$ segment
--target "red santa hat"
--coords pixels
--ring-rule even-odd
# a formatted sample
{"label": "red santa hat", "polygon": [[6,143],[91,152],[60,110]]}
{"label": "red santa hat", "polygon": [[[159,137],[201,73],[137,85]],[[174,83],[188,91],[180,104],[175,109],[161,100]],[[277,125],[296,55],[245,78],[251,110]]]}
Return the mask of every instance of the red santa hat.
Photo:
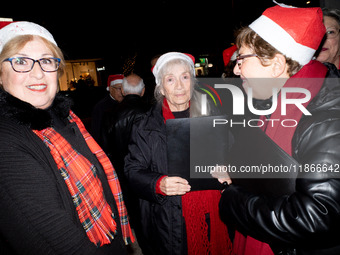
{"label": "red santa hat", "polygon": [[266,9],[260,17],[252,23],[249,27],[265,40],[287,57],[292,59],[303,65],[307,64],[312,58],[315,52],[318,48],[324,36],[326,31],[323,21],[322,9],[318,8],[297,8],[280,4],[279,5]]}
{"label": "red santa hat", "polygon": [[232,46],[228,48],[223,51],[223,56],[224,66],[227,66],[230,61],[231,60],[235,60],[236,58],[237,52],[236,54],[237,50],[237,46],[235,45]]}
{"label": "red santa hat", "polygon": [[164,54],[160,57],[159,58],[156,63],[152,69],[152,71],[155,77],[156,82],[156,86],[160,85],[160,81],[158,79],[158,74],[159,72],[166,63],[172,60],[177,59],[181,59],[185,61],[191,66],[192,66],[193,74],[194,77],[195,75],[195,71],[194,67],[195,59],[192,55],[187,53],[173,52],[169,52]]}
{"label": "red santa hat", "polygon": [[4,27],[13,22],[13,19],[9,18],[0,18],[0,29]]}
{"label": "red santa hat", "polygon": [[107,89],[108,92],[110,87],[110,86],[114,86],[115,85],[123,82],[124,76],[123,74],[118,74],[114,75],[110,75],[108,78]]}
{"label": "red santa hat", "polygon": [[22,21],[23,22],[14,22],[4,26],[4,27],[0,29],[0,52],[1,52],[6,43],[15,37],[21,35],[37,35],[42,37],[51,42],[57,46],[57,44],[54,39],[51,33],[43,27],[35,23]]}

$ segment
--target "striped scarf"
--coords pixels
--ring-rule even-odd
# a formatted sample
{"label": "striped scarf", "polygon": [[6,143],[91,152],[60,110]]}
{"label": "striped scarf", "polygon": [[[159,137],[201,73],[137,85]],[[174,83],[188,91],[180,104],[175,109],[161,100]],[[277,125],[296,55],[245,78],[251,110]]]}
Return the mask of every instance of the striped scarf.
{"label": "striped scarf", "polygon": [[[104,196],[102,184],[97,175],[97,170],[95,166],[89,162],[89,160],[79,153],[57,132],[51,127],[41,130],[32,130],[44,143],[49,148],[52,155],[73,199],[80,221],[90,241],[98,247],[109,243],[113,240],[117,230],[116,215],[114,215]],[[134,238],[129,224],[128,217],[117,175],[110,161],[104,152],[87,131],[79,118],[71,111],[67,119],[72,123],[73,121],[78,127],[91,151],[97,158],[104,170],[118,209],[123,237],[126,244],[134,242]]]}

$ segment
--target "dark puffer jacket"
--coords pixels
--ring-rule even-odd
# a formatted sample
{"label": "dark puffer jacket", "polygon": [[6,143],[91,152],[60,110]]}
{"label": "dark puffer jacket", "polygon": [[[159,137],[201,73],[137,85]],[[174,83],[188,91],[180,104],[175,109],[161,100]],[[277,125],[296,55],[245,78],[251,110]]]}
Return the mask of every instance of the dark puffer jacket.
{"label": "dark puffer jacket", "polygon": [[340,84],[338,79],[327,79],[318,94],[309,105],[308,109],[313,115],[301,119],[295,132],[292,143],[293,157],[302,165],[306,164],[306,167],[328,165],[329,172],[318,173],[314,171],[300,173],[296,181],[296,191],[288,196],[283,196],[272,201],[269,196],[257,195],[248,192],[240,186],[232,184],[224,191],[220,204],[221,214],[228,224],[236,224],[238,229],[244,233],[254,237],[259,240],[270,244],[273,250],[281,254],[340,254],[340,165]]}

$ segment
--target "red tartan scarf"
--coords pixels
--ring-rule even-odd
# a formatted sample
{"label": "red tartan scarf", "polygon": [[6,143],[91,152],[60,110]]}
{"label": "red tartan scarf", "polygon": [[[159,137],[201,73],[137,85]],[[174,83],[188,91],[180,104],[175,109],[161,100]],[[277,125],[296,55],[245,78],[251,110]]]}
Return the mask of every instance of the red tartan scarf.
{"label": "red tartan scarf", "polygon": [[[97,175],[95,166],[89,162],[89,160],[79,153],[57,132],[51,127],[39,131],[33,130],[36,135],[41,139],[50,150],[51,155],[52,155],[73,199],[80,221],[90,241],[99,247],[110,243],[114,238],[114,236],[117,232],[117,223],[110,207],[105,199],[101,182]],[[131,231],[127,213],[117,175],[111,163],[108,158],[100,147],[86,130],[80,119],[71,111],[70,112],[68,119],[77,125],[91,151],[98,159],[104,170],[118,209],[123,237],[126,244],[134,242],[134,238]]]}
{"label": "red tartan scarf", "polygon": [[[280,124],[283,119],[294,119],[298,123],[302,116],[302,112],[294,105],[287,105],[287,110],[286,115],[281,115],[281,97],[279,97],[277,108],[270,118],[279,121],[274,121],[275,125],[268,124],[265,129],[265,133],[278,145],[290,155],[292,155],[292,139],[296,129],[296,127],[284,127]],[[283,87],[304,88],[311,92],[311,99],[302,105],[306,108],[312,100],[319,92],[322,86],[328,69],[324,65],[317,61],[311,61],[306,65],[296,74],[289,79]],[[269,245],[259,241],[249,236],[246,237],[236,231],[234,242],[234,254],[239,255],[274,255]],[[286,95],[288,99],[298,98],[305,95],[298,93],[290,93]],[[264,115],[260,118],[264,120]]]}
{"label": "red tartan scarf", "polygon": [[[208,254],[213,255],[226,255],[231,254],[232,248],[232,244],[229,237],[227,227],[221,220],[219,214],[219,202],[221,195],[219,190],[206,190],[204,191],[191,191],[182,196],[182,212],[185,222],[187,237],[188,255],[204,255]],[[164,97],[162,110],[164,121],[175,118],[170,109],[166,99]],[[206,221],[206,215],[210,214],[210,233],[208,233],[208,225]]]}

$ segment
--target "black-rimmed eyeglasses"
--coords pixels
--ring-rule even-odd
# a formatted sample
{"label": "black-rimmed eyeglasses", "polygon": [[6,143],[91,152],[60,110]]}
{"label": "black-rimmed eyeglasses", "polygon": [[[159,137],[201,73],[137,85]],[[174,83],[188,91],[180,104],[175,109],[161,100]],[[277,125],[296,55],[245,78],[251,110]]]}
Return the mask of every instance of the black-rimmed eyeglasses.
{"label": "black-rimmed eyeglasses", "polygon": [[243,59],[251,57],[258,57],[258,55],[256,54],[247,54],[245,55],[238,55],[236,58],[237,62],[236,60],[236,63],[238,66],[240,68],[242,64],[243,60]]}
{"label": "black-rimmed eyeglasses", "polygon": [[29,72],[33,69],[35,62],[39,63],[41,69],[45,72],[54,72],[58,70],[60,63],[61,59],[49,57],[50,58],[43,58],[36,60],[33,59],[28,57],[11,57],[13,58],[8,58],[3,61],[8,61],[10,62],[12,67],[15,72],[24,73]]}

